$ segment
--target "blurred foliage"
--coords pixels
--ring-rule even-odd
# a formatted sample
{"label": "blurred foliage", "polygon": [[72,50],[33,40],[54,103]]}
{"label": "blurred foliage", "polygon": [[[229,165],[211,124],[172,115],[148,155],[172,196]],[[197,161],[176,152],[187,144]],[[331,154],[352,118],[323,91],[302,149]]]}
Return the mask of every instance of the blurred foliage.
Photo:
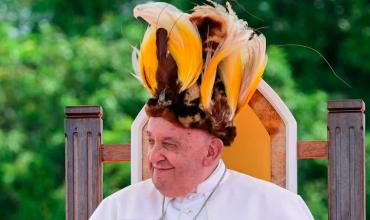
{"label": "blurred foliage", "polygon": [[[99,0],[95,1],[81,0],[1,0],[0,5],[0,198],[0,219],[65,219],[64,184],[64,107],[68,105],[91,104],[104,106],[104,143],[129,143],[131,123],[148,96],[141,85],[131,75],[131,45],[138,45],[147,26],[132,19],[132,9],[139,1]],[[247,20],[252,27],[257,27],[267,36],[269,62],[264,78],[278,93],[293,113],[298,123],[299,139],[326,139],[326,100],[340,98],[363,98],[367,103],[370,99],[365,83],[370,81],[370,18],[370,2],[362,0],[331,1],[317,0],[311,2],[282,0],[242,1],[230,0],[239,16]],[[299,161],[299,192],[307,203],[316,219],[327,219],[327,164],[325,160]],[[104,164],[104,196],[109,194],[129,184],[129,164]],[[320,56],[311,50],[290,44],[300,44],[317,49],[326,57],[341,78],[352,85],[350,89],[336,77]],[[186,11],[192,8],[193,2],[175,0],[169,2]],[[367,137],[367,161],[370,154],[368,132]],[[365,182],[370,183],[370,178],[368,174]]]}

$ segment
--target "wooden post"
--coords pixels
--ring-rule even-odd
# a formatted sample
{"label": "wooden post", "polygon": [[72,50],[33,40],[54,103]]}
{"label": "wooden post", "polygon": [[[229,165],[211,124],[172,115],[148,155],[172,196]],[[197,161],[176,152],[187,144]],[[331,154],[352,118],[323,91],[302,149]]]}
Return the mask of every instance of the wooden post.
{"label": "wooden post", "polygon": [[328,169],[329,177],[328,191],[329,195],[329,220],[365,220],[365,147],[364,143],[365,127],[365,118],[364,114],[365,108],[365,103],[361,100],[337,100],[328,102],[328,127],[329,165]]}
{"label": "wooden post", "polygon": [[102,199],[102,165],[99,151],[102,140],[102,108],[99,106],[70,106],[65,108],[65,156],[66,202],[66,220],[87,220],[99,204]]}

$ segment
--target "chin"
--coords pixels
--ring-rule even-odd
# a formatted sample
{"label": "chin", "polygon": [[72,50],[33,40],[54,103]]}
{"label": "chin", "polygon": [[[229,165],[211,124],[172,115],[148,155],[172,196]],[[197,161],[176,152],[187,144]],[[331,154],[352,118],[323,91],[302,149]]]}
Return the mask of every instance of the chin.
{"label": "chin", "polygon": [[187,187],[179,187],[179,184],[178,184],[173,181],[164,181],[157,178],[152,178],[153,183],[156,189],[163,195],[167,197],[181,197],[185,196],[189,193],[192,192],[192,189],[187,189]]}
{"label": "chin", "polygon": [[152,177],[153,184],[154,184],[156,188],[160,190],[163,189],[171,188],[171,185],[173,185],[173,182],[168,179],[164,178],[163,178],[160,176],[154,174]]}

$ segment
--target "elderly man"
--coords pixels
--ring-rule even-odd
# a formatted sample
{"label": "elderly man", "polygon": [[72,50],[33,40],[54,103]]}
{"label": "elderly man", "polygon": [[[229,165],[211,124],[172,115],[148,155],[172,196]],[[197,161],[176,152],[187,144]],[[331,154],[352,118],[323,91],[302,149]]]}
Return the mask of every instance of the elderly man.
{"label": "elderly man", "polygon": [[233,219],[264,220],[272,219],[285,220],[309,220],[314,218],[300,196],[271,183],[228,169],[220,158],[224,147],[232,143],[236,135],[233,119],[240,109],[248,103],[260,80],[267,61],[265,53],[265,37],[248,27],[246,22],[238,19],[228,3],[226,8],[218,4],[197,6],[191,15],[182,12],[171,5],[164,3],[147,3],[134,8],[134,17],[140,17],[150,24],[139,50],[134,49],[133,60],[134,70],[152,96],[148,101],[145,109],[149,119],[147,129],[149,149],[148,158],[152,178],[127,187],[105,199],[91,216],[90,220],[153,219],[208,219],[212,220]]}
{"label": "elderly man", "polygon": [[105,199],[98,208],[90,219],[114,220],[129,219],[195,219],[224,220],[233,219],[266,220],[272,219],[283,220],[310,220],[314,218],[300,196],[271,183],[227,169],[221,159],[223,144],[220,139],[202,130],[179,127],[160,117],[153,118],[149,120],[147,128],[150,146],[148,156],[152,178],[125,188]]}

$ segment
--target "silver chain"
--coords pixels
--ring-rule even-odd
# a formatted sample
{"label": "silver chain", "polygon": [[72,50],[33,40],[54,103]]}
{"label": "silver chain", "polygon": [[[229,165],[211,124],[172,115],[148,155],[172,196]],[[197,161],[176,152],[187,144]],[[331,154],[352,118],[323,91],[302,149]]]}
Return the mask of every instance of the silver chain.
{"label": "silver chain", "polygon": [[[200,209],[194,217],[193,220],[195,220],[200,214],[203,209],[206,205],[208,201],[214,193],[222,181],[225,175],[227,170],[226,166],[225,165],[225,169],[222,175],[222,176],[212,191],[206,199],[202,205]],[[164,208],[165,198],[163,195],[162,208],[162,213],[159,219],[159,220],[163,220],[167,210],[167,208],[165,212]]]}

